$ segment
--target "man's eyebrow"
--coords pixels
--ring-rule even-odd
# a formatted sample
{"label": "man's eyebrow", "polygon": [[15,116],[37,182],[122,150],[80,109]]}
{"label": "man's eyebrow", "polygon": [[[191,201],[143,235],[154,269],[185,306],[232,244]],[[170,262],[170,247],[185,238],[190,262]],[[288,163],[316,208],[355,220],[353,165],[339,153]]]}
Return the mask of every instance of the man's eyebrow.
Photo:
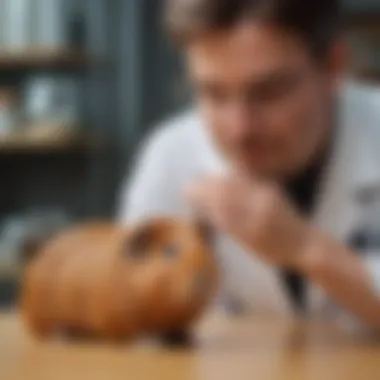
{"label": "man's eyebrow", "polygon": [[261,87],[279,83],[287,82],[291,82],[297,79],[298,73],[288,71],[284,69],[273,71],[271,72],[253,76],[247,80],[251,87]]}
{"label": "man's eyebrow", "polygon": [[[285,68],[283,69],[279,69],[261,74],[254,74],[246,77],[245,84],[252,89],[258,89],[274,85],[277,83],[292,82],[298,78],[299,74],[296,72],[291,72]],[[197,83],[204,89],[218,89],[219,85],[218,80],[214,80],[211,78],[201,78]]]}

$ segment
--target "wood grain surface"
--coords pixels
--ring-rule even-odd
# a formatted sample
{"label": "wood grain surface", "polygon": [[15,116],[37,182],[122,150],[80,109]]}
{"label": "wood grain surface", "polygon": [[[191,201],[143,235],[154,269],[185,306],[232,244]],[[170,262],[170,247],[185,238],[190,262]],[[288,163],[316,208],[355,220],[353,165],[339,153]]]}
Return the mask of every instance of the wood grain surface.
{"label": "wood grain surface", "polygon": [[146,341],[131,345],[109,346],[87,342],[71,344],[59,340],[43,343],[33,340],[25,330],[16,312],[0,313],[0,380],[7,380],[77,380],[120,379],[143,380],[148,379],[161,380],[222,380],[226,379],[239,380],[251,379],[264,380],[327,380],[331,379],[380,380],[380,342],[369,335],[345,331],[330,323],[313,321],[289,321],[255,317],[249,318],[233,319],[217,315],[208,316],[202,320],[196,330],[196,344],[194,348],[171,350]]}

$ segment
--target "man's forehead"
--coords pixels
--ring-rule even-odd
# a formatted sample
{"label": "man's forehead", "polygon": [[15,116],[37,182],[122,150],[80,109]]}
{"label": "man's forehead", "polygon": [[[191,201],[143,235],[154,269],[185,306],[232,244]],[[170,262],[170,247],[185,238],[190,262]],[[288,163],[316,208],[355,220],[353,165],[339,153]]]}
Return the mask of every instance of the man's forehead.
{"label": "man's forehead", "polygon": [[280,30],[261,24],[252,23],[247,25],[242,25],[229,30],[213,31],[199,37],[187,46],[188,65],[190,72],[200,78],[214,78],[230,76],[244,80],[257,78],[277,72],[283,71],[289,68],[298,67],[309,60],[307,49],[292,35],[286,34]]}
{"label": "man's forehead", "polygon": [[215,71],[211,70],[209,71],[205,70],[205,71],[200,70],[199,72],[195,71],[193,74],[193,79],[199,84],[206,87],[221,86],[239,86],[250,87],[250,88],[270,85],[278,83],[283,83],[284,80],[296,80],[302,73],[298,70],[285,65],[279,65],[276,67],[266,67],[261,70],[249,70],[245,71],[239,70],[235,71],[229,70],[224,71],[220,70]]}

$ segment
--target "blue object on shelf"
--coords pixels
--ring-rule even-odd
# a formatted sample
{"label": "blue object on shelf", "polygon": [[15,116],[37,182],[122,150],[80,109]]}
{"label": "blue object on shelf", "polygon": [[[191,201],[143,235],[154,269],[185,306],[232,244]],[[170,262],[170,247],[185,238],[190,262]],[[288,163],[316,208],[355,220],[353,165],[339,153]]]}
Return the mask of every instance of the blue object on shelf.
{"label": "blue object on shelf", "polygon": [[3,47],[9,50],[22,50],[28,47],[32,42],[32,34],[33,2],[29,0],[1,0],[2,15],[1,26],[3,38]]}
{"label": "blue object on shelf", "polygon": [[36,46],[40,47],[61,49],[67,45],[67,21],[68,23],[67,14],[67,4],[70,3],[66,0],[35,0],[35,7],[34,12],[35,16],[34,35],[34,41]]}

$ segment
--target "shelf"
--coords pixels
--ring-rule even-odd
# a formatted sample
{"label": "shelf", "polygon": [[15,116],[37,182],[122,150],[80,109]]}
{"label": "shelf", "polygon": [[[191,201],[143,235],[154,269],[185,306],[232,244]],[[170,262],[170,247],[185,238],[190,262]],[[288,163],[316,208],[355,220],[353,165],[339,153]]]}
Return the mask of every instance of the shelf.
{"label": "shelf", "polygon": [[92,146],[92,141],[91,141],[83,136],[74,136],[63,138],[56,137],[48,138],[34,138],[27,136],[25,136],[21,135],[17,135],[6,137],[0,137],[0,154],[21,153],[28,153],[67,152],[71,152],[80,150],[84,150]]}
{"label": "shelf", "polygon": [[97,62],[94,59],[83,53],[70,49],[61,49],[29,48],[25,50],[0,50],[0,71],[17,70],[42,69],[82,69]]}

